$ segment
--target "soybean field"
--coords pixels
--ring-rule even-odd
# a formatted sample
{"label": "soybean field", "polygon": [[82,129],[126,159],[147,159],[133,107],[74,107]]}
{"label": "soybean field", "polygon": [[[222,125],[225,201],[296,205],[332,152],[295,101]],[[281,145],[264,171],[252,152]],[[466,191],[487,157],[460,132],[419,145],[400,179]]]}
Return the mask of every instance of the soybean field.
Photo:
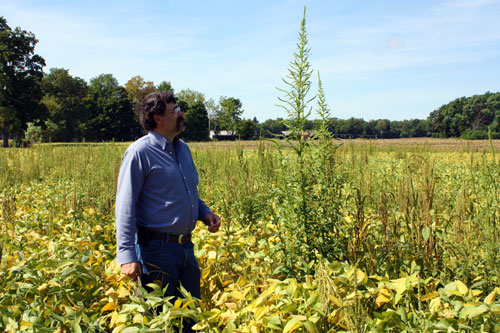
{"label": "soybean field", "polygon": [[500,141],[426,140],[315,140],[311,138],[297,143],[283,140],[195,143],[190,145],[200,177],[199,195],[222,219],[221,231],[211,235],[200,222],[192,237],[202,273],[202,300],[194,299],[188,294],[172,303],[161,297],[162,291],[154,284],[151,294],[121,275],[115,260],[116,249],[114,212],[116,184],[121,158],[129,143],[39,144],[29,148],[0,150],[0,330],[8,332],[169,332],[191,318],[196,321],[195,330],[206,332],[500,332]]}

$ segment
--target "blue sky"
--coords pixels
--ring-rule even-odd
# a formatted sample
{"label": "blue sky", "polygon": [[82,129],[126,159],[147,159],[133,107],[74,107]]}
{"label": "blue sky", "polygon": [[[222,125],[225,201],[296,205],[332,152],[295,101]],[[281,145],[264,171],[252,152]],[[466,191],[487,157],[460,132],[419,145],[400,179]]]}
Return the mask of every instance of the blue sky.
{"label": "blue sky", "polygon": [[[310,63],[315,70],[319,70],[332,116],[340,118],[386,119],[395,120],[426,118],[430,112],[458,97],[500,91],[500,0],[400,1],[299,1],[293,0],[261,1],[93,1],[55,1],[1,0],[0,15],[5,17],[11,27],[19,26],[34,33],[39,40],[36,51],[46,59],[46,71],[53,67],[69,69],[71,74],[87,80],[104,73],[112,73],[122,86],[133,76],[138,75],[157,84],[164,80],[171,82],[176,91],[187,88],[202,92],[206,97],[218,101],[221,95],[238,98],[243,102],[244,118],[256,117],[259,121],[286,116],[285,112],[276,106],[280,94],[276,87],[284,87],[281,78],[285,76],[295,48],[304,6],[307,5],[306,24],[311,52]],[[315,74],[312,91],[317,90]]]}

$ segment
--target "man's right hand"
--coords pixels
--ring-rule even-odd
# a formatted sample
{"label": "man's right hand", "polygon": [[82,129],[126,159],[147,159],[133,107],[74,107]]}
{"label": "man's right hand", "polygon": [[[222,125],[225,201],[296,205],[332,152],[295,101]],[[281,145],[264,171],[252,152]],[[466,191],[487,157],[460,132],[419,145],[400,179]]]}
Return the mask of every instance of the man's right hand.
{"label": "man's right hand", "polygon": [[138,262],[131,262],[133,263],[129,263],[121,265],[121,273],[130,277],[133,281],[137,281],[137,278],[141,276],[142,274],[141,264]]}

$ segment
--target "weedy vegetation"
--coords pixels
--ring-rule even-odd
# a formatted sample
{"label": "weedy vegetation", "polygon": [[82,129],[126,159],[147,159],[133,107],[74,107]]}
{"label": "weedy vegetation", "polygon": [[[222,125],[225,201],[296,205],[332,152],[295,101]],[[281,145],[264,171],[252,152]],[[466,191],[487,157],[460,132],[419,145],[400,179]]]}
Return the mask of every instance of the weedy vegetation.
{"label": "weedy vegetation", "polygon": [[313,74],[308,61],[307,37],[303,20],[297,47],[279,104],[288,111],[291,137],[283,140],[259,141],[249,148],[239,144],[221,147],[217,144],[193,145],[193,155],[200,174],[200,195],[223,219],[223,228],[218,234],[211,234],[202,226],[194,232],[195,251],[202,271],[202,300],[194,299],[188,294],[172,303],[161,297],[163,291],[154,284],[150,293],[122,276],[115,262],[114,201],[120,159],[128,144],[119,143],[67,145],[43,144],[24,149],[0,149],[0,327],[1,331],[148,332],[168,331],[184,326],[187,318],[196,320],[195,329],[201,332],[500,332],[500,157],[494,148],[480,152],[474,150],[452,151],[434,150],[428,146],[416,148],[376,146],[373,142],[340,144],[328,136],[325,125],[307,134],[303,122],[312,111],[326,121],[330,114],[319,75],[318,95],[307,99]]}

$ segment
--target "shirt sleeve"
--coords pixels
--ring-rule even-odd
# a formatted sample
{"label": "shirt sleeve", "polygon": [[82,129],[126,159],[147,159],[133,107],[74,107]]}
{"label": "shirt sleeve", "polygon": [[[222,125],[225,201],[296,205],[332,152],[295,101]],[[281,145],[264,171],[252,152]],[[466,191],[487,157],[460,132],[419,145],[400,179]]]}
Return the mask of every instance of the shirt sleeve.
{"label": "shirt sleeve", "polygon": [[199,197],[198,199],[199,215],[198,220],[200,220],[205,223],[204,219],[205,215],[209,213],[211,213],[211,211],[205,203]]}
{"label": "shirt sleeve", "polygon": [[135,248],[136,226],[136,205],[144,182],[145,174],[143,166],[138,152],[134,150],[127,150],[122,160],[118,179],[115,214],[116,214],[117,261],[117,264],[120,265],[138,261],[137,254]]}

